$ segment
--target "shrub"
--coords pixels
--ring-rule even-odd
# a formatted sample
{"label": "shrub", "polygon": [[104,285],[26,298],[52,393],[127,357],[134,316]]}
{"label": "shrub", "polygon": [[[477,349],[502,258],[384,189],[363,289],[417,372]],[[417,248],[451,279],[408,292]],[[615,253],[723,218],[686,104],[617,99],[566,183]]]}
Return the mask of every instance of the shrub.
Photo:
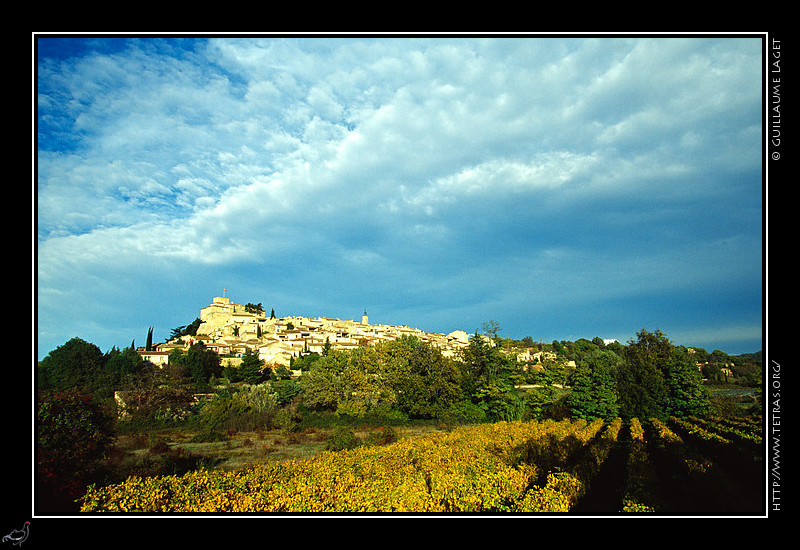
{"label": "shrub", "polygon": [[362,442],[349,427],[340,427],[335,429],[328,439],[325,450],[336,451],[353,449],[363,444]]}
{"label": "shrub", "polygon": [[37,506],[47,507],[46,513],[71,511],[75,500],[85,489],[86,484],[103,474],[102,460],[108,456],[114,442],[113,417],[106,413],[88,396],[75,392],[67,392],[40,396],[37,413],[37,475],[39,495]]}
{"label": "shrub", "polygon": [[369,445],[386,445],[397,441],[398,437],[396,430],[391,425],[386,427],[381,427],[378,432],[371,432],[366,438],[365,443]]}
{"label": "shrub", "polygon": [[450,405],[450,408],[440,414],[438,418],[447,425],[451,426],[461,424],[475,424],[480,423],[486,420],[486,413],[484,409],[479,406],[468,401]]}
{"label": "shrub", "polygon": [[[160,469],[160,475],[181,475],[194,470],[199,466],[201,462],[206,462],[206,460],[200,458],[193,454],[189,451],[181,447],[175,447],[162,454]],[[213,460],[207,463],[213,466]]]}
{"label": "shrub", "polygon": [[149,454],[163,454],[169,452],[170,448],[166,441],[162,439],[157,440],[149,449]]}

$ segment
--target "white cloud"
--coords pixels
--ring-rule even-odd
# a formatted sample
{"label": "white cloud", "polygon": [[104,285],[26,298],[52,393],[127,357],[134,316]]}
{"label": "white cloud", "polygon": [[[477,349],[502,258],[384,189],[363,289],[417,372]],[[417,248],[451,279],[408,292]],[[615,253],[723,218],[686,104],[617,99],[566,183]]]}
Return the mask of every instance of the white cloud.
{"label": "white cloud", "polygon": [[553,191],[581,177],[586,177],[597,164],[597,158],[593,155],[560,152],[540,155],[528,163],[495,159],[461,170],[457,173],[440,178],[408,200],[409,205],[414,206],[459,201],[470,196],[485,198],[492,195],[526,193],[541,191]]}
{"label": "white cloud", "polygon": [[[738,208],[722,181],[730,174],[760,173],[760,44],[747,41],[602,39],[413,39],[253,40],[211,40],[186,50],[144,40],[110,56],[95,55],[40,65],[37,234],[40,299],[54,305],[78,279],[112,271],[152,268],[155,278],[220,269],[235,263],[243,278],[263,270],[300,276],[365,281],[376,297],[404,284],[403,297],[432,299],[431,289],[459,289],[447,294],[468,304],[522,296],[537,277],[549,286],[548,300],[568,291],[572,301],[590,297],[599,283],[623,293],[646,292],[682,284],[707,284],[709,275],[691,262],[704,262],[677,234],[687,228],[698,241],[697,248],[725,266],[734,260],[706,244],[741,237],[739,228],[701,226],[696,221],[712,208]],[[668,248],[636,257],[629,248],[615,248],[615,230],[628,246],[637,232],[647,236],[663,231]],[[502,273],[511,275],[499,295],[488,284]],[[759,186],[738,182],[737,193],[746,198]],[[669,261],[690,271],[678,281]],[[753,253],[758,247],[747,238],[739,245]],[[569,252],[556,262],[545,250]],[[587,255],[584,241],[603,244]],[[670,223],[696,220],[676,228]]]}

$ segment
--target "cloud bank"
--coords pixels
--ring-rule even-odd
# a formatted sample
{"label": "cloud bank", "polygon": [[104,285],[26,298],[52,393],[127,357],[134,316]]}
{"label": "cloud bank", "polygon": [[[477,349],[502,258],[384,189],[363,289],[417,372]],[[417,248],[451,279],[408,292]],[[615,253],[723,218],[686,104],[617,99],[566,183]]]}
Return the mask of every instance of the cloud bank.
{"label": "cloud bank", "polygon": [[78,40],[40,37],[36,67],[36,287],[38,358],[75,335],[104,348],[127,345],[153,325],[162,340],[173,327],[189,323],[225,287],[235,302],[261,302],[280,314],[356,318],[366,308],[375,322],[406,324],[437,332],[475,331],[484,320],[498,320],[508,337],[550,340],[598,336],[626,340],[642,327],[701,341],[678,342],[738,353],[761,348],[762,91],[760,38],[341,37],[97,38]]}

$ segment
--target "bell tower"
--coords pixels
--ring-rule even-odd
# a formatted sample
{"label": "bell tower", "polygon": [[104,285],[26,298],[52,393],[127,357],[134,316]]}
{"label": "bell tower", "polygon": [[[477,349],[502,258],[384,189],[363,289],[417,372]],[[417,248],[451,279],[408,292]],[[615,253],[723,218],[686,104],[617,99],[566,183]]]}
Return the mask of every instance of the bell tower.
{"label": "bell tower", "polygon": [[365,310],[363,315],[361,323],[365,325],[367,325],[369,324],[368,320],[368,316],[366,310]]}

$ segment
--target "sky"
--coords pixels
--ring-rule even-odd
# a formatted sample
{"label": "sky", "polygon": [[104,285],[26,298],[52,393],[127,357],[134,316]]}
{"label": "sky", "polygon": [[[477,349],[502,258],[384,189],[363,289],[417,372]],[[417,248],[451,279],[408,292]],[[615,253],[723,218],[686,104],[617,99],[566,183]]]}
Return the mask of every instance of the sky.
{"label": "sky", "polygon": [[359,319],[366,310],[372,323],[405,325],[432,332],[477,331],[489,320],[499,323],[502,337],[547,342],[599,337],[627,343],[642,329],[662,331],[673,343],[738,354],[763,349],[763,71],[762,36],[346,36],[228,36],[171,37],[143,36],[33,36],[35,115],[34,351],[39,360],[75,336],[106,350],[144,344],[150,326],[156,342],[199,317],[201,309],[223,294],[235,303],[260,303],[278,315]]}

